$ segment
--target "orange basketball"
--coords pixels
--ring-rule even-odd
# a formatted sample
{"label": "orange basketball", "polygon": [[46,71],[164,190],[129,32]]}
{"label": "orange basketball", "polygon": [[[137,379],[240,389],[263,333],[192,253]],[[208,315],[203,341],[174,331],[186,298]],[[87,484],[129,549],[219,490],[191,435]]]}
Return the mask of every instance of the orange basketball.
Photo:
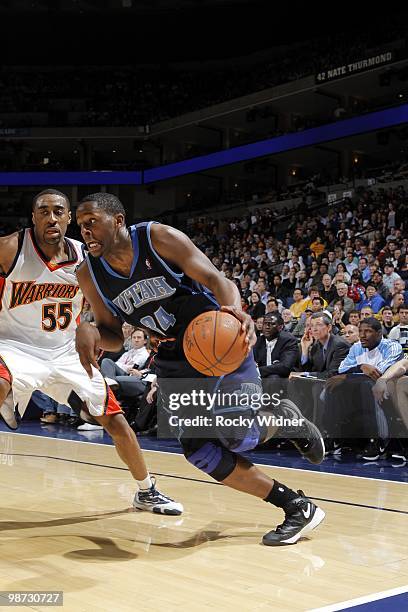
{"label": "orange basketball", "polygon": [[237,369],[245,358],[247,350],[246,333],[242,330],[241,323],[237,318],[227,312],[219,311],[209,311],[198,316],[190,322],[185,332],[183,340],[183,349],[189,363],[198,371],[208,376],[219,376],[227,374]]}

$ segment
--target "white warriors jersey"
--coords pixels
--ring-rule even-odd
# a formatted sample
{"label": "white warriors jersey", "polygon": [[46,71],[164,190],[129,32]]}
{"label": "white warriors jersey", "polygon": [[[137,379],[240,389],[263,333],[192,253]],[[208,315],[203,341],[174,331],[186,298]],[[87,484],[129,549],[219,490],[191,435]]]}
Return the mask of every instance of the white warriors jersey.
{"label": "white warriors jersey", "polygon": [[76,277],[76,268],[83,258],[82,245],[78,240],[66,239],[69,250],[67,261],[54,265],[47,261],[36,244],[32,229],[24,229],[19,244],[19,249],[11,269],[5,277],[0,277],[0,343],[16,348],[46,360],[51,360],[72,351],[75,343],[75,331],[81,311],[83,298]]}

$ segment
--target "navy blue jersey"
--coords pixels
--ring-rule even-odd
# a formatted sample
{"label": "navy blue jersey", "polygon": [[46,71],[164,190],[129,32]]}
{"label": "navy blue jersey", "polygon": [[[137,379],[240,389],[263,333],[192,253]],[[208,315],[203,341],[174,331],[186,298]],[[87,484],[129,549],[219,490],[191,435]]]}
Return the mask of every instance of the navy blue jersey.
{"label": "navy blue jersey", "polygon": [[103,257],[97,258],[88,255],[86,261],[93,280],[103,301],[112,313],[134,326],[144,328],[148,332],[163,338],[175,338],[179,343],[189,322],[203,312],[220,308],[214,297],[207,289],[161,258],[151,244],[150,229],[153,222],[142,222],[129,228],[133,246],[134,257],[129,278],[125,277],[116,272]]}

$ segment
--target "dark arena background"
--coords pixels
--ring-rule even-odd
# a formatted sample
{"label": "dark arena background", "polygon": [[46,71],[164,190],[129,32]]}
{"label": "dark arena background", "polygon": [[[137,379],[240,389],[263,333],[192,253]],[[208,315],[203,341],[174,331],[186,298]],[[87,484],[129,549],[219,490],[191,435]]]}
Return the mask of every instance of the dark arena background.
{"label": "dark arena background", "polygon": [[[253,352],[265,391],[287,397],[319,428],[325,443],[324,460],[310,464],[297,450],[300,435],[279,435],[242,453],[246,460],[306,498],[309,510],[318,505],[327,515],[319,529],[290,546],[260,546],[263,535],[283,522],[281,508],[237,491],[227,485],[186,460],[176,438],[165,425],[156,385],[156,337],[124,324],[125,349],[100,355],[101,372],[116,395],[129,430],[135,433],[148,467],[161,491],[184,506],[183,514],[138,512],[131,500],[138,486],[114,449],[112,435],[74,406],[59,403],[36,386],[18,429],[12,432],[0,418],[0,606],[42,610],[51,605],[70,611],[265,611],[408,610],[408,364],[408,43],[408,9],[401,3],[312,4],[241,0],[0,0],[0,397],[10,374],[3,351],[14,336],[3,322],[14,306],[6,300],[7,291],[19,292],[19,308],[30,301],[31,285],[16,285],[11,259],[6,269],[7,236],[32,226],[33,198],[44,189],[60,190],[69,198],[73,214],[66,237],[84,242],[75,219],[79,201],[95,191],[115,195],[124,206],[128,225],[153,220],[184,232],[208,260],[208,268],[236,284],[243,311],[252,319],[257,337]],[[42,305],[43,330],[61,330],[72,321],[60,306]],[[85,301],[81,320],[94,323],[92,308]],[[5,401],[12,405],[15,380],[10,380],[12,390]],[[151,268],[150,258],[134,264]],[[39,279],[20,277],[18,281],[30,283]],[[181,391],[189,391],[183,378]]]}

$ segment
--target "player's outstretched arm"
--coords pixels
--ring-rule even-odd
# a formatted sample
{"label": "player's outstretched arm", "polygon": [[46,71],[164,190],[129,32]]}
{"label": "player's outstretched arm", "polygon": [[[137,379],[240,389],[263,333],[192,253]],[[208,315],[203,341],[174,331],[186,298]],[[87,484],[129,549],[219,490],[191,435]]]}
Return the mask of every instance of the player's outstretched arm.
{"label": "player's outstretched arm", "polygon": [[0,237],[0,274],[5,275],[8,273],[13,263],[17,253],[18,248],[19,232],[16,232],[11,235]]}
{"label": "player's outstretched arm", "polygon": [[112,314],[106,306],[100,296],[91,278],[86,262],[84,262],[77,268],[77,279],[85,298],[89,303],[94,315],[96,326],[86,322],[81,323],[77,328],[76,333],[76,347],[81,363],[91,379],[92,377],[92,366],[99,368],[97,361],[100,350],[118,351],[122,348],[123,342],[122,323],[120,319]]}
{"label": "player's outstretched arm", "polygon": [[172,227],[160,224],[152,224],[151,229],[151,237],[154,248],[162,258],[174,264],[190,277],[208,288],[213,293],[222,309],[230,312],[240,320],[247,334],[249,349],[255,344],[256,338],[253,321],[250,316],[242,311],[240,295],[236,285],[221,274],[212,263],[193,243],[185,234]]}

